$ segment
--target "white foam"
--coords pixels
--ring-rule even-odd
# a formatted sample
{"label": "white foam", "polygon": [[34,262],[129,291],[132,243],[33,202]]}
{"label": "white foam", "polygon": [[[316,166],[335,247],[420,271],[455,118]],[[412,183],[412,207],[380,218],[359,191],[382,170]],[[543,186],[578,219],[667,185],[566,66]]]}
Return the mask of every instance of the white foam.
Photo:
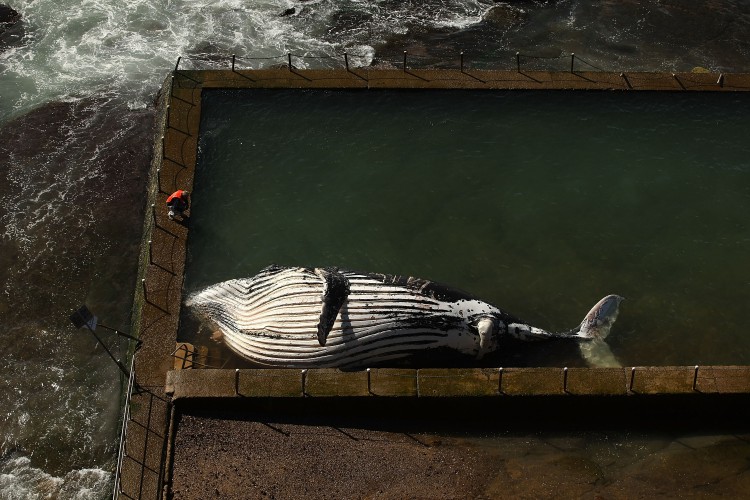
{"label": "white foam", "polygon": [[14,455],[0,462],[0,497],[4,500],[22,500],[52,498],[61,498],[77,500],[93,500],[107,497],[111,488],[112,473],[97,468],[74,470],[69,472],[62,477],[56,477],[39,468],[33,466],[29,457],[22,455]]}
{"label": "white foam", "polygon": [[[13,5],[22,15],[28,37],[24,46],[11,49],[0,55],[3,82],[0,121],[22,113],[34,106],[70,95],[96,93],[113,88],[135,107],[148,103],[180,55],[182,67],[228,65],[234,53],[240,67],[262,68],[286,63],[286,53],[310,58],[293,60],[296,67],[342,67],[342,54],[366,47],[365,56],[355,62],[360,66],[370,64],[374,56],[374,46],[396,33],[407,34],[414,26],[460,29],[479,22],[482,15],[493,3],[488,0],[452,0],[382,7],[381,2],[354,0],[338,2],[319,0],[304,3],[287,0],[261,0],[254,2],[243,0],[172,0],[165,2],[137,0],[20,0]],[[330,34],[331,27],[337,25],[336,14],[345,11],[369,21],[340,25],[341,32]],[[293,6],[297,12],[289,17],[279,15]]]}

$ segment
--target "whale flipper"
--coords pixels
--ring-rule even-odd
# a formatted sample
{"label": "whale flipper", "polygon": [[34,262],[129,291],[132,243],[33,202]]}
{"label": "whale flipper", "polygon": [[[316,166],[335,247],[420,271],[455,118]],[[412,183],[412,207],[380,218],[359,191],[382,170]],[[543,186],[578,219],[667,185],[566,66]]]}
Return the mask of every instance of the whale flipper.
{"label": "whale flipper", "polygon": [[317,328],[317,336],[320,346],[325,346],[327,337],[331,330],[342,306],[346,300],[349,293],[349,282],[347,278],[336,269],[319,269],[315,271],[325,280],[325,286],[322,298],[323,303],[319,321]]}

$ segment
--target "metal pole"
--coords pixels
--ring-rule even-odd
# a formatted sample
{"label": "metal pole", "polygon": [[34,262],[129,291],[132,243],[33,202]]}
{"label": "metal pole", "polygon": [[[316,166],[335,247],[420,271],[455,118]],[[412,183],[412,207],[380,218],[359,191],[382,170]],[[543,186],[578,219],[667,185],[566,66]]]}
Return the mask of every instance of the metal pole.
{"label": "metal pole", "polygon": [[498,386],[498,391],[501,395],[503,393],[502,388],[503,369],[501,366],[498,370],[499,377]]}
{"label": "metal pole", "polygon": [[631,374],[629,386],[629,392],[632,392],[633,390],[634,381],[635,373],[635,367],[632,367],[631,370]]}
{"label": "metal pole", "polygon": [[120,361],[114,357],[114,356],[106,346],[96,334],[95,332],[88,323],[86,323],[87,329],[93,334],[97,341],[103,348],[109,356],[117,365],[124,375],[125,374],[130,379],[130,374],[126,367],[124,367]]}
{"label": "metal pole", "polygon": [[149,264],[153,264],[152,247],[152,240],[149,240],[148,242],[149,260]]}
{"label": "metal pole", "polygon": [[145,301],[148,302],[147,292],[146,281],[145,279],[142,279],[141,284],[142,282],[142,287],[144,298]]}
{"label": "metal pole", "polygon": [[288,54],[288,67],[289,71],[292,71],[292,55],[290,51]]}
{"label": "metal pole", "polygon": [[157,172],[156,170],[157,176],[157,185],[159,189],[159,192],[162,192],[161,186],[160,175],[160,168],[157,168]]}
{"label": "metal pole", "polygon": [[564,367],[563,372],[563,392],[567,393],[568,392],[567,388],[568,372],[568,368],[566,367]]}
{"label": "metal pole", "polygon": [[724,77],[723,72],[721,75],[720,73],[718,80],[717,79],[717,84],[721,87],[723,87]]}
{"label": "metal pole", "polygon": [[302,395],[306,397],[306,381],[307,369],[303,369],[301,372],[301,381]]}
{"label": "metal pole", "polygon": [[232,72],[236,71],[235,70],[235,61],[236,55],[234,54],[232,54],[231,67]]}
{"label": "metal pole", "polygon": [[460,52],[460,69],[463,74],[464,71],[464,51]]}
{"label": "metal pole", "polygon": [[372,394],[371,387],[371,369],[369,368],[366,369],[367,375],[367,388],[368,394]]}
{"label": "metal pole", "polygon": [[516,58],[517,68],[517,72],[521,73],[520,72],[520,52],[516,52]]}
{"label": "metal pole", "polygon": [[403,71],[406,72],[407,68],[407,52],[405,49],[403,52]]}
{"label": "metal pole", "polygon": [[571,53],[571,61],[570,72],[573,73],[574,71],[574,66],[575,54],[573,53]]}
{"label": "metal pole", "polygon": [[171,127],[171,123],[170,125],[171,119],[171,108],[170,104],[167,104],[166,109],[166,127],[169,128]]}
{"label": "metal pole", "polygon": [[239,395],[239,383],[240,371],[241,370],[237,369],[235,371],[235,395]]}
{"label": "metal pole", "polygon": [[127,338],[137,342],[137,344],[142,344],[142,342],[139,338],[129,335],[114,328],[108,326],[101,323],[97,325],[113,332],[119,336]]}
{"label": "metal pole", "polygon": [[349,70],[348,55],[345,51],[344,53],[344,57],[346,69],[348,72]]}
{"label": "metal pole", "polygon": [[155,204],[152,204],[151,206],[152,210],[152,214],[153,220],[155,226],[158,225],[157,222],[157,220],[155,208]]}
{"label": "metal pole", "polygon": [[177,73],[179,65],[181,60],[181,56],[179,56],[176,63],[174,70],[174,73]]}

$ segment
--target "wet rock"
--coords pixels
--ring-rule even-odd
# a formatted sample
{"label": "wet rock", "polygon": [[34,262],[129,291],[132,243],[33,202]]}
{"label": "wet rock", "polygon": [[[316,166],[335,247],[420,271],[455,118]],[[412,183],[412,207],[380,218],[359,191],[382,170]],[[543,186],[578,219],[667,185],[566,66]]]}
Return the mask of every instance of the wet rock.
{"label": "wet rock", "polygon": [[483,21],[497,25],[504,26],[509,26],[517,24],[523,21],[525,17],[525,11],[504,3],[499,3],[488,9],[482,17]]}
{"label": "wet rock", "polygon": [[296,9],[293,7],[292,7],[285,10],[281,13],[279,15],[280,17],[284,17],[293,15],[296,13]]}
{"label": "wet rock", "polygon": [[66,319],[70,305],[66,296],[83,297],[95,283],[101,283],[111,294],[124,297],[132,295],[132,285],[144,212],[144,194],[152,147],[153,110],[127,110],[125,105],[96,98],[88,98],[64,103],[49,103],[11,121],[0,127],[0,232],[10,236],[0,240],[0,261],[0,292],[14,297],[14,305],[7,314],[39,318],[50,324]]}
{"label": "wet rock", "polygon": [[7,5],[0,4],[0,23],[5,24],[13,24],[21,20],[21,15],[11,7]]}
{"label": "wet rock", "polygon": [[4,4],[0,4],[0,52],[8,48],[22,45],[23,40],[25,33],[21,14],[9,6]]}

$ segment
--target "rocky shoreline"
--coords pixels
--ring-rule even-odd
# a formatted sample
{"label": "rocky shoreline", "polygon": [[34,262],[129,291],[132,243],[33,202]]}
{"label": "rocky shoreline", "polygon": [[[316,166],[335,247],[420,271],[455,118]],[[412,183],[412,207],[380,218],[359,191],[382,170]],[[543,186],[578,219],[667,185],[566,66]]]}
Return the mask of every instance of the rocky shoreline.
{"label": "rocky shoreline", "polygon": [[[117,369],[104,354],[91,354],[98,349],[92,336],[73,332],[67,316],[84,302],[112,326],[128,331],[145,205],[145,191],[152,149],[154,109],[130,110],[116,99],[93,97],[45,104],[0,126],[0,324],[5,328],[0,340],[0,348],[10,353],[10,362],[1,365],[6,384],[14,388],[0,391],[9,415],[47,415],[49,420],[0,419],[0,432],[14,438],[0,445],[0,457],[14,450],[31,449],[32,465],[57,475],[92,463],[105,464],[113,458],[119,409]],[[77,402],[73,411],[66,405],[71,398]],[[100,423],[91,430],[89,418]],[[114,348],[116,339],[106,338]],[[66,390],[39,390],[58,387]]]}

